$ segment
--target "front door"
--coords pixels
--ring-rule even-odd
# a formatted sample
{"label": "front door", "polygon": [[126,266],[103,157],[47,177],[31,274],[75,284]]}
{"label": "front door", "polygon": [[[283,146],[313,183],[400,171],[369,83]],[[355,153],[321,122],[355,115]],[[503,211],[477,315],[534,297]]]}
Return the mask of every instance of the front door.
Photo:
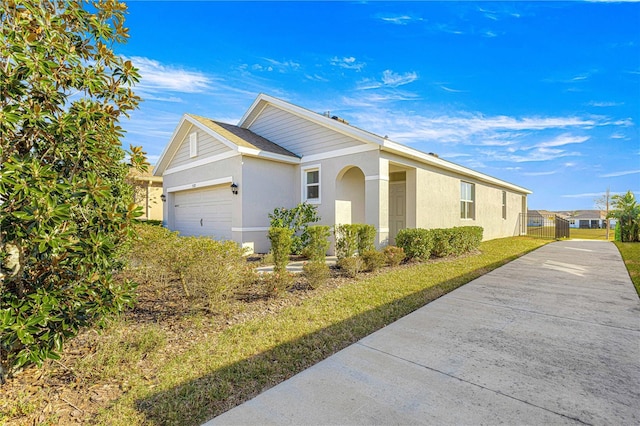
{"label": "front door", "polygon": [[393,245],[395,244],[395,238],[398,232],[406,227],[406,184],[405,180],[400,182],[389,182],[389,243]]}

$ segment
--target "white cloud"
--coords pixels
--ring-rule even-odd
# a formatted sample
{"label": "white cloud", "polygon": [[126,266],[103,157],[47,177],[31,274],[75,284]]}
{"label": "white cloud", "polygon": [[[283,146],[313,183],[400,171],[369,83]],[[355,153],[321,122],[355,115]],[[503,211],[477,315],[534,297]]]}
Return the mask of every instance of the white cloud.
{"label": "white cloud", "polygon": [[419,78],[416,72],[409,72],[402,74],[395,73],[390,70],[384,70],[382,77],[382,81],[384,85],[392,87],[396,87],[407,84],[411,83]]}
{"label": "white cloud", "polygon": [[338,67],[346,69],[352,69],[357,71],[361,71],[367,64],[363,62],[358,62],[355,57],[352,56],[339,58],[335,55],[330,61],[331,64]]}
{"label": "white cloud", "polygon": [[204,92],[209,89],[212,80],[203,73],[196,71],[189,71],[179,67],[170,65],[164,65],[157,61],[152,59],[141,57],[133,57],[129,58],[138,69],[141,76],[140,82],[136,87],[139,91],[152,93],[165,92],[192,93],[199,93]]}
{"label": "white cloud", "polygon": [[394,16],[381,16],[380,19],[386,22],[398,25],[406,25],[411,22],[422,21],[423,19],[418,17],[414,17],[407,15],[398,15]]}
{"label": "white cloud", "polygon": [[460,90],[447,87],[448,86],[441,85],[440,88],[445,91],[453,93],[461,93],[468,92],[464,90]]}
{"label": "white cloud", "polygon": [[634,174],[640,174],[640,170],[631,170],[629,171],[625,171],[615,172],[604,174],[599,175],[598,177],[604,178],[613,177],[617,177],[629,175]]}
{"label": "white cloud", "polygon": [[522,174],[526,176],[542,176],[553,175],[559,173],[556,171],[542,171],[538,172],[523,172]]}
{"label": "white cloud", "polygon": [[542,148],[563,146],[569,144],[575,144],[584,143],[591,138],[588,136],[576,136],[566,133],[564,133],[551,140],[545,142],[537,143],[534,147],[538,148]]}
{"label": "white cloud", "polygon": [[587,105],[595,107],[610,107],[621,106],[625,104],[623,102],[603,101],[591,101],[587,103]]}

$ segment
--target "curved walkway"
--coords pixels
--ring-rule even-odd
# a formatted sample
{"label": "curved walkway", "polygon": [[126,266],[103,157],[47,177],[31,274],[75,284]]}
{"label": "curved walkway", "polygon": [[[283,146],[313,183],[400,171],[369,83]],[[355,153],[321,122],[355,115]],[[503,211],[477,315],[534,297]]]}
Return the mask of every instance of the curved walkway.
{"label": "curved walkway", "polygon": [[547,245],[481,277],[435,301],[207,423],[208,426],[234,424],[250,425],[371,424],[584,424],[639,425],[640,419],[640,302],[616,247],[612,243],[593,241],[564,241]]}

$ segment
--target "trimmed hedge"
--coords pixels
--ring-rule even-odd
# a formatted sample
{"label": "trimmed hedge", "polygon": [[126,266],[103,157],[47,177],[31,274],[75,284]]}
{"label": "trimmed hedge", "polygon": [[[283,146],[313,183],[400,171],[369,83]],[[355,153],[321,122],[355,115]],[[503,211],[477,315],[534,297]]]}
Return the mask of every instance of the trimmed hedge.
{"label": "trimmed hedge", "polygon": [[483,232],[483,228],[478,226],[467,226],[463,227],[458,227],[442,229],[404,229],[399,232],[396,238],[397,246],[402,248],[409,259],[426,260],[432,256],[435,257],[458,256],[478,248],[482,240]]}

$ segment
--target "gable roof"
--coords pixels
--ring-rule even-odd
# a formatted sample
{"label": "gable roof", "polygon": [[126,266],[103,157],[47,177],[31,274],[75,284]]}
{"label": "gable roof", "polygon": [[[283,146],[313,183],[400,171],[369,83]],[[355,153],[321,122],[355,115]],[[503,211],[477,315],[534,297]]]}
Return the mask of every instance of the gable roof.
{"label": "gable roof", "polygon": [[186,121],[199,127],[208,132],[231,148],[243,154],[259,156],[290,163],[301,163],[304,159],[276,144],[258,135],[250,130],[251,125],[269,105],[273,106],[292,114],[353,138],[369,145],[374,149],[378,149],[420,162],[440,169],[513,190],[525,194],[531,194],[530,190],[426,153],[354,126],[343,120],[337,120],[271,96],[260,93],[236,126],[189,114],[185,114],[161,156],[155,168],[154,175],[162,175],[180,144],[177,140],[183,125]]}
{"label": "gable roof", "polygon": [[212,120],[208,118],[192,114],[184,114],[174,132],[169,142],[162,153],[153,171],[153,176],[162,176],[179,148],[185,135],[195,126],[204,131],[230,148],[242,154],[269,158],[275,160],[298,163],[300,159],[297,155],[255,133],[248,129]]}
{"label": "gable roof", "polygon": [[300,158],[299,156],[259,135],[248,129],[226,123],[216,121],[203,117],[191,114],[186,114],[232,142],[237,146],[254,149],[271,153]]}
{"label": "gable roof", "polygon": [[481,181],[497,185],[527,194],[532,194],[530,190],[457,164],[393,141],[387,138],[356,127],[343,120],[337,120],[327,116],[287,102],[277,98],[261,93],[243,116],[238,125],[245,128],[249,128],[267,106],[271,105],[336,131],[377,147],[382,150],[448,171],[474,178]]}

